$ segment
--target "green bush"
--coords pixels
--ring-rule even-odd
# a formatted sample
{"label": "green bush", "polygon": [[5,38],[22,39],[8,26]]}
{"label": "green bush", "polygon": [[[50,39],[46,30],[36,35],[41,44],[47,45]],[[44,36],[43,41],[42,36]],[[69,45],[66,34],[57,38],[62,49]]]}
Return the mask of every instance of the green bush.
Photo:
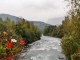
{"label": "green bush", "polygon": [[74,53],[71,57],[72,60],[80,60],[80,53]]}

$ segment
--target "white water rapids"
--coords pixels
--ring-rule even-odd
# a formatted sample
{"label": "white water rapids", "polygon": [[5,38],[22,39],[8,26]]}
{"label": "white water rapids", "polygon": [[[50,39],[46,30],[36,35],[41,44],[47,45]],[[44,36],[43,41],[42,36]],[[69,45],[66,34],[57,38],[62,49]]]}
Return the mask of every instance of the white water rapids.
{"label": "white water rapids", "polygon": [[27,50],[29,51],[25,52],[22,53],[20,58],[18,59],[21,60],[66,60],[64,55],[61,53],[60,40],[59,38],[55,38],[47,36],[43,36],[42,35],[41,40],[39,40],[35,42],[34,41],[31,45],[30,43],[31,47]]}

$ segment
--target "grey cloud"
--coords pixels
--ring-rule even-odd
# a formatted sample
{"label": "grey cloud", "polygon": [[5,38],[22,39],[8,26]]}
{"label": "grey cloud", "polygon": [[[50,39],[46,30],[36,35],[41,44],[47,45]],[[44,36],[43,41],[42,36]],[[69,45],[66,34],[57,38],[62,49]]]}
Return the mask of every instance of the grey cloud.
{"label": "grey cloud", "polygon": [[49,1],[45,1],[41,3],[37,4],[39,3],[32,3],[34,4],[28,3],[29,4],[25,3],[23,6],[23,8],[30,9],[41,10],[45,10],[54,9],[58,9],[57,5],[56,7],[53,1],[51,0],[50,1],[49,3]]}
{"label": "grey cloud", "polygon": [[26,19],[33,20],[37,20],[46,21],[51,18],[60,17],[62,14],[64,17],[65,14],[63,9],[61,8],[63,8],[62,5],[61,1],[63,0],[3,0],[1,1],[0,2],[0,13],[5,13],[17,16],[21,16]]}
{"label": "grey cloud", "polygon": [[36,9],[41,10],[46,10],[55,9],[55,6],[53,4],[47,3],[49,4],[44,4],[41,6],[35,6]]}

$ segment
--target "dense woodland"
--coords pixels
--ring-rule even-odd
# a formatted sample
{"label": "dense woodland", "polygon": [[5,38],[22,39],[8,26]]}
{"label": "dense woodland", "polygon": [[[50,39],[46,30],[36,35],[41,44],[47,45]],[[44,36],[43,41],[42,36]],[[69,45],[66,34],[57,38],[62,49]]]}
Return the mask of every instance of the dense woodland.
{"label": "dense woodland", "polygon": [[53,37],[58,37],[62,38],[61,41],[61,43],[62,51],[69,60],[80,60],[80,0],[67,0],[65,1],[69,2],[67,7],[71,8],[70,9],[67,16],[65,18],[62,22],[62,24],[58,26],[53,26],[45,27],[44,31],[44,35],[55,36]]}
{"label": "dense woodland", "polygon": [[63,35],[62,25],[58,26],[54,25],[56,26],[51,26],[53,25],[49,26],[46,26],[44,29],[43,35],[49,36],[62,38],[64,34]]}
{"label": "dense woodland", "polygon": [[[15,22],[14,21],[9,19],[10,18],[6,18],[6,20],[2,20],[2,18],[0,18],[0,60],[4,60],[7,59],[7,60],[11,58],[9,57],[13,57],[16,53],[20,52],[23,46],[33,42],[40,39],[41,35],[41,31],[35,26],[34,25],[34,24],[29,22],[24,19],[21,19]],[[11,42],[11,39],[15,40],[13,41],[15,42]]]}

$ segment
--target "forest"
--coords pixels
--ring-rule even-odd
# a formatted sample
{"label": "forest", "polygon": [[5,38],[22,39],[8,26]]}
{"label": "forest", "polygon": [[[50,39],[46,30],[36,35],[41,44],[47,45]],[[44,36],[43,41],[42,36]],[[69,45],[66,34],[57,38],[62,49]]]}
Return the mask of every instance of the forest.
{"label": "forest", "polygon": [[68,15],[64,17],[66,18],[63,20],[61,25],[57,26],[53,26],[45,27],[44,31],[44,35],[53,36],[53,37],[57,37],[61,38],[61,41],[62,53],[66,54],[65,55],[68,59],[69,60],[80,60],[80,0],[65,0],[68,2],[68,6],[66,6],[70,8],[69,12],[68,10]]}
{"label": "forest", "polygon": [[32,23],[29,22],[24,19],[23,18],[15,22],[16,21],[11,20],[8,18],[7,17],[4,21],[1,17],[0,19],[0,60],[4,60],[7,59],[8,60],[13,58],[14,56],[15,58],[15,54],[17,54],[22,50],[23,46],[27,46],[26,45],[31,43],[40,39],[41,35],[41,31],[36,27],[38,26],[36,26]]}

